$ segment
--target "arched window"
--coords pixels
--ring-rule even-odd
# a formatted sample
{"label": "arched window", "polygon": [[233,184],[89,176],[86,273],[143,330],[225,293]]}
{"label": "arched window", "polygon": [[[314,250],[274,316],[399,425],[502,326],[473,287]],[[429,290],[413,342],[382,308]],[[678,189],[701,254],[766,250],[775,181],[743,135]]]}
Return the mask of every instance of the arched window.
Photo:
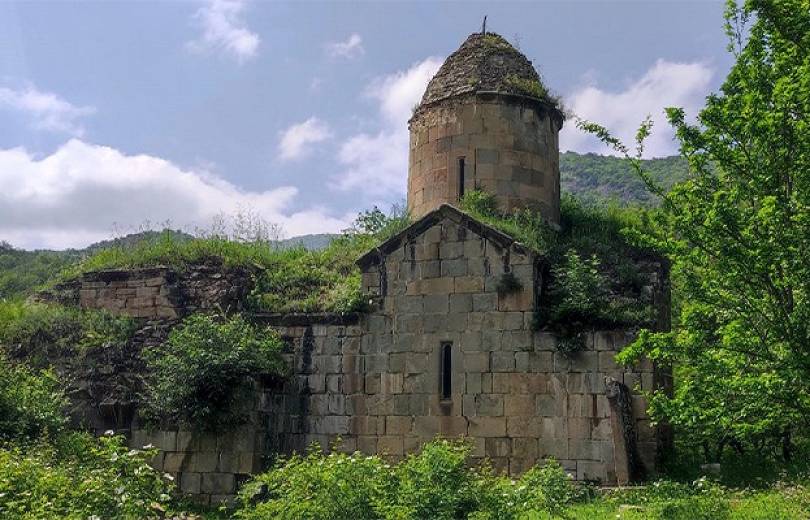
{"label": "arched window", "polygon": [[452,381],[452,343],[442,343],[441,348],[440,384],[440,391],[441,399],[446,400],[451,399]]}

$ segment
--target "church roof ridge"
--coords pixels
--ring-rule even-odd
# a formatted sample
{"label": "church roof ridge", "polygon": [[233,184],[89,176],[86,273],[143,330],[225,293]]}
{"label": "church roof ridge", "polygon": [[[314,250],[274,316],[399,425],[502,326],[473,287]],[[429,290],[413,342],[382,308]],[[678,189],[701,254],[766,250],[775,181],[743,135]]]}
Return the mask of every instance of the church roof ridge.
{"label": "church roof ridge", "polygon": [[536,254],[536,252],[519,242],[512,236],[486,223],[450,204],[446,203],[431,211],[401,231],[390,237],[374,248],[370,250],[357,259],[356,264],[362,268],[366,267],[377,262],[401,246],[402,244],[421,234],[441,220],[446,218],[493,242],[504,248],[514,248],[522,254]]}

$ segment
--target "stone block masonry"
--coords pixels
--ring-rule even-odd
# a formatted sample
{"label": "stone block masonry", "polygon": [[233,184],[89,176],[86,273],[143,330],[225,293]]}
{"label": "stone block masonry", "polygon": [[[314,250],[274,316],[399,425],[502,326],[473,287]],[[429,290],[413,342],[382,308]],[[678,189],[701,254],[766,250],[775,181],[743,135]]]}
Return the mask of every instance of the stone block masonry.
{"label": "stone block masonry", "polygon": [[176,319],[199,310],[239,310],[244,307],[245,299],[253,285],[253,270],[241,268],[226,268],[219,263],[209,263],[195,266],[180,270],[166,267],[96,271],[83,274],[79,279],[58,286],[51,290],[38,295],[39,299],[57,301],[61,303],[74,304],[87,309],[102,309],[112,313],[140,318],[164,320]]}
{"label": "stone block masonry", "polygon": [[529,207],[539,210],[550,222],[559,223],[559,170],[558,133],[562,124],[553,111],[535,102],[508,96],[479,94],[449,100],[420,110],[409,123],[410,134],[408,192],[408,208],[413,216],[420,217],[444,203],[456,203],[465,192],[479,189],[494,195],[503,211]]}
{"label": "stone block masonry", "polygon": [[234,503],[238,485],[260,470],[266,455],[264,424],[254,423],[242,426],[232,431],[219,433],[202,433],[183,430],[150,430],[135,428],[131,433],[129,440],[130,447],[139,449],[149,445],[158,449],[160,453],[150,462],[154,468],[172,476],[179,492],[201,505],[214,506]]}
{"label": "stone block masonry", "polygon": [[[537,259],[521,245],[445,206],[360,260],[364,293],[373,298],[374,310],[351,319],[278,316],[256,317],[277,328],[289,344],[289,363],[296,368],[282,392],[267,393],[264,398],[274,450],[285,453],[304,450],[313,441],[339,450],[381,453],[395,461],[437,436],[467,438],[475,445],[475,459],[488,458],[497,469],[516,475],[549,458],[556,458],[577,479],[612,484],[617,482],[614,434],[605,388],[606,379],[627,384],[639,411],[645,408],[640,392],[651,389],[658,376],[649,362],[630,369],[615,365],[612,357],[634,337],[630,330],[588,331],[585,350],[569,357],[557,351],[555,335],[531,329],[539,287]],[[635,417],[639,460],[651,473],[655,470],[656,434],[642,411]],[[498,294],[498,279],[512,272],[520,287],[510,294]],[[449,349],[449,358],[443,358],[443,348]]]}

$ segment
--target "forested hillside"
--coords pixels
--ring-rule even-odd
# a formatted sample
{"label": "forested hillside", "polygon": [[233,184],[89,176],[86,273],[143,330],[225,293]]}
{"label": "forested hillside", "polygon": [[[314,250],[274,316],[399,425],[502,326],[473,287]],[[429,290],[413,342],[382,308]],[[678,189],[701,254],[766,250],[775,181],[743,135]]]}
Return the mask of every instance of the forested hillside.
{"label": "forested hillside", "polygon": [[[619,157],[597,155],[592,153],[584,154],[569,151],[560,154],[561,193],[570,193],[584,202],[589,203],[607,199],[633,205],[657,205],[657,198],[649,192],[642,181],[629,165],[627,160]],[[687,162],[680,155],[643,161],[643,168],[656,182],[668,190],[676,183],[685,179],[687,172]]]}

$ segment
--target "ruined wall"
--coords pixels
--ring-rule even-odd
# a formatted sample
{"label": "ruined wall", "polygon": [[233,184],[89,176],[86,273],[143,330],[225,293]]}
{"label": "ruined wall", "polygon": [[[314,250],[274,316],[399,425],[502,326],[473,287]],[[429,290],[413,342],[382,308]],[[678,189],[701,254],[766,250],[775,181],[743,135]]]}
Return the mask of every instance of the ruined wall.
{"label": "ruined wall", "polygon": [[[176,476],[180,489],[206,504],[229,500],[246,474],[260,470],[269,456],[303,450],[313,442],[343,450],[385,454],[395,461],[437,436],[469,438],[475,459],[489,458],[496,469],[515,475],[553,456],[577,479],[607,483],[626,482],[631,472],[623,462],[639,459],[648,472],[654,470],[658,433],[650,425],[641,393],[667,384],[647,361],[629,370],[616,365],[613,356],[633,338],[632,330],[587,331],[584,350],[569,356],[558,351],[555,335],[534,330],[533,324],[542,286],[542,271],[536,256],[511,238],[446,205],[360,259],[363,291],[372,307],[363,314],[253,315],[255,320],[278,329],[286,344],[284,355],[293,373],[281,387],[261,388],[249,425],[229,435],[195,437],[188,432],[167,430],[150,433],[123,417],[115,423],[115,430],[130,432],[133,447],[151,443],[162,449],[154,465]],[[222,301],[227,294],[245,294],[237,278],[196,275],[192,278],[203,293],[189,292],[189,279],[168,270],[139,270],[124,274],[95,273],[82,278],[78,294],[83,306],[116,309],[124,314],[142,308],[169,307],[178,315]],[[660,306],[659,321],[666,321],[666,271],[652,262],[647,293]],[[608,400],[606,385],[625,384],[621,407]],[[150,307],[126,305],[134,288],[134,298],[152,298]],[[449,386],[445,395],[444,367],[449,367]],[[141,288],[154,288],[149,296],[138,296]],[[173,297],[197,293],[197,300]],[[509,290],[504,290],[503,280],[510,277]],[[117,417],[113,406],[105,417]],[[627,443],[627,431],[635,442]]]}
{"label": "ruined wall", "polygon": [[157,470],[171,475],[180,493],[203,505],[233,504],[239,485],[264,468],[267,457],[265,419],[256,415],[252,422],[229,432],[215,433],[201,433],[178,429],[152,430],[137,428],[130,432],[129,441],[130,447],[139,449],[150,445],[160,451],[150,462]]}
{"label": "ruined wall", "polygon": [[79,278],[37,295],[38,299],[76,305],[88,309],[102,309],[117,314],[150,319],[175,319],[199,310],[238,310],[243,308],[245,299],[253,285],[253,271],[242,268],[226,268],[219,263],[197,265],[181,270],[164,267],[106,270],[85,273]]}
{"label": "ruined wall", "polygon": [[443,203],[456,203],[460,197],[460,159],[464,158],[464,190],[481,189],[496,196],[501,209],[509,211],[515,208],[530,207],[537,209],[551,222],[559,224],[559,180],[558,135],[562,122],[536,102],[523,101],[505,96],[480,94],[446,101],[436,105],[420,109],[410,122],[410,137],[408,191],[408,207],[411,215],[417,219]]}

